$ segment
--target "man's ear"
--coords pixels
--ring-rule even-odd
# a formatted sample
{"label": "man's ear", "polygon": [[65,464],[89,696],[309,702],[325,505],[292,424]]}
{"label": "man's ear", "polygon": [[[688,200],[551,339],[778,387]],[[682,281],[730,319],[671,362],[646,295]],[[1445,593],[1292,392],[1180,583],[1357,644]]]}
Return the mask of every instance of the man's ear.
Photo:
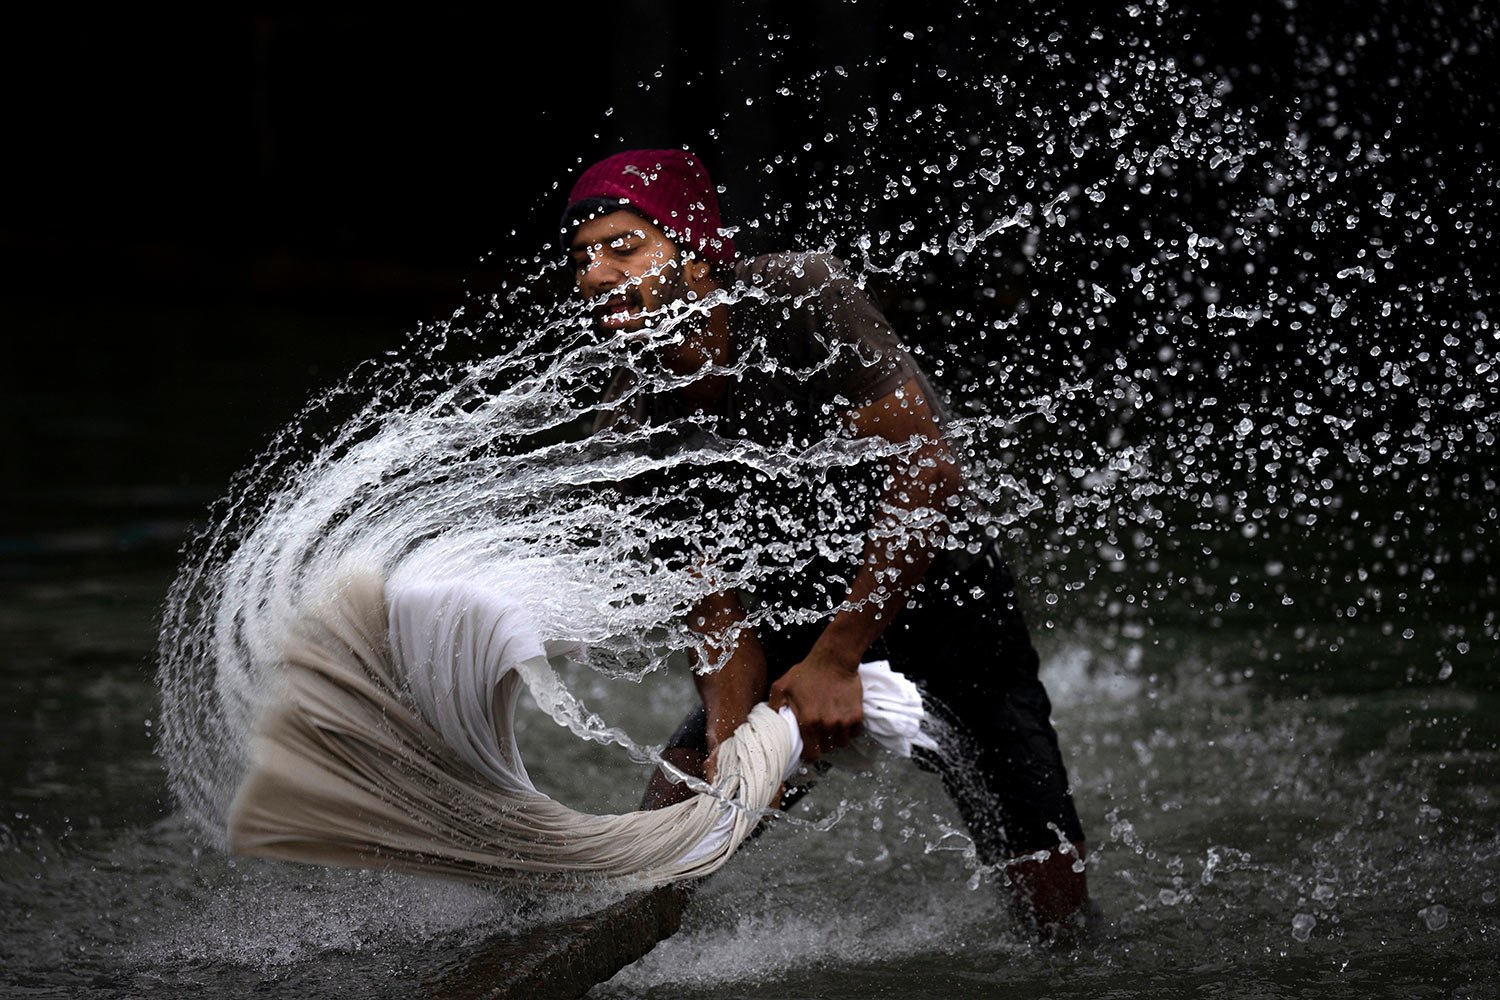
{"label": "man's ear", "polygon": [[705,260],[699,258],[695,255],[684,255],[684,276],[690,285],[696,285],[702,283],[710,274],[710,264]]}

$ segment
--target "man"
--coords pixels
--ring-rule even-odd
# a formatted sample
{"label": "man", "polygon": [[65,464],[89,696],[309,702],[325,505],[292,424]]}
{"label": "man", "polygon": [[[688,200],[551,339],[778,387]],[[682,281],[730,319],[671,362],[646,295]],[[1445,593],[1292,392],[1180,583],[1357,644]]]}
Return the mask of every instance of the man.
{"label": "man", "polygon": [[[751,580],[752,586],[717,586],[688,616],[717,670],[694,673],[702,704],[676,732],[663,758],[685,772],[712,777],[715,750],[761,700],[794,708],[809,760],[845,745],[861,730],[860,661],[884,656],[921,686],[929,712],[943,719],[940,752],[921,761],[941,774],[986,864],[1004,864],[1022,914],[1047,933],[1076,927],[1087,903],[1083,835],[1072,801],[1034,651],[1017,606],[1013,579],[991,541],[968,521],[975,507],[944,431],[946,413],[926,378],[883,317],[832,256],[793,253],[740,260],[721,224],[715,189],[698,158],[681,150],[638,150],[620,153],[588,168],[574,184],[563,219],[563,238],[600,331],[653,340],[646,363],[660,371],[618,371],[604,398],[596,430],[631,428],[705,440],[772,460],[769,468],[699,477],[721,488],[686,491],[756,553],[736,556],[734,540],[698,539],[688,570],[712,579]],[[778,468],[824,443],[884,453],[873,482],[827,481],[824,469],[783,476]],[[690,793],[658,772],[647,792],[646,806],[661,807]]]}

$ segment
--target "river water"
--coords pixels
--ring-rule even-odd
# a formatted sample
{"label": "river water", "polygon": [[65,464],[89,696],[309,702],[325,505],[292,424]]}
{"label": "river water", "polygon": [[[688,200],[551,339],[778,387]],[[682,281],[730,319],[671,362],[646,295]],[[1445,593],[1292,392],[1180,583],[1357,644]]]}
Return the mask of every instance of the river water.
{"label": "river water", "polygon": [[[1138,43],[1098,58],[1099,26],[1016,37],[1009,73],[958,64],[925,67],[841,130],[874,137],[859,170],[813,171],[809,201],[741,220],[841,256],[890,303],[924,364],[956,405],[952,436],[1019,579],[1090,847],[1089,884],[1109,923],[1096,942],[1065,953],[1038,948],[1013,931],[935,778],[896,761],[838,771],[697,894],[679,934],[595,992],[599,996],[1495,995],[1500,878],[1494,439],[1497,405],[1492,276],[1476,251],[1490,238],[1493,172],[1462,176],[1414,131],[1347,114],[1325,93],[1381,35],[1302,46],[1303,94],[1325,94],[1324,117],[1235,97],[1234,77],[1182,66],[1155,47],[1177,24],[1160,5],[1118,13]],[[583,439],[600,382],[616,364],[643,364],[640,343],[588,335],[577,308],[551,303],[552,270],[539,263],[536,282],[483,299],[313,398],[216,502],[172,488],[170,457],[204,447],[191,422],[160,421],[122,443],[157,455],[162,477],[129,490],[31,491],[35,520],[7,542],[2,628],[7,648],[0,875],[5,986],[22,995],[86,996],[273,993],[406,995],[486,935],[588,910],[601,900],[236,859],[218,850],[224,807],[245,767],[247,734],[275,674],[278,643],[300,609],[355,559],[396,571],[465,575],[523,596],[551,637],[589,642],[589,664],[564,666],[568,689],[624,738],[591,743],[523,705],[519,739],[539,788],[594,812],[633,809],[646,769],[631,757],[664,741],[694,696],[680,657],[694,642],[678,620],[700,584],[638,558],[654,537],[651,505],[611,488],[643,472],[722,478],[722,441],[633,466]],[[730,461],[817,488],[831,469],[881,458],[855,449],[729,450]],[[759,98],[801,108],[835,78],[873,87],[882,64],[824,70]],[[73,432],[102,452],[121,443],[103,409]]]}
{"label": "river water", "polygon": [[[1089,884],[1116,928],[1099,944],[1056,955],[1013,934],[992,881],[971,889],[959,837],[945,844],[933,831],[962,829],[934,778],[891,760],[867,776],[833,771],[784,826],[755,842],[698,894],[678,935],[596,992],[601,996],[862,996],[1047,995],[1488,996],[1494,981],[1500,863],[1497,698],[1490,673],[1461,659],[1450,679],[1405,675],[1453,655],[1440,609],[1421,601],[1405,616],[1345,616],[1364,588],[1303,583],[1294,593],[1302,613],[1232,613],[1210,628],[1202,611],[1170,609],[1149,636],[1130,637],[1087,614],[1060,613],[1040,637],[1045,673],[1091,846]],[[152,619],[171,571],[157,559],[136,557],[101,567],[58,567],[6,582],[7,684],[25,711],[6,714],[5,976],[11,990],[39,996],[234,995],[254,991],[401,996],[488,932],[566,913],[584,900],[530,902],[466,885],[235,860],[203,848],[172,813],[147,723],[160,711],[148,671]],[[601,810],[633,807],[641,769],[523,710],[522,741],[539,784],[561,800]],[[641,738],[664,739],[692,692],[682,676],[639,683],[573,676],[574,690]],[[1201,582],[1228,590],[1234,577],[1282,559],[1305,539],[1248,540]],[[1459,610],[1489,599],[1483,586],[1457,584],[1445,596]]]}

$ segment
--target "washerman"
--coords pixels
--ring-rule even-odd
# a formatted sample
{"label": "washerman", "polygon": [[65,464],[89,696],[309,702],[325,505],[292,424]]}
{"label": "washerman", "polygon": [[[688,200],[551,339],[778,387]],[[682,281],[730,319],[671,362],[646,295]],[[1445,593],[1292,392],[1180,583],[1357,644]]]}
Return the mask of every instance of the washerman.
{"label": "washerman", "polygon": [[[661,809],[694,794],[672,771],[713,779],[724,744],[762,701],[795,709],[808,761],[847,744],[865,723],[858,665],[879,654],[920,683],[930,710],[945,719],[946,743],[917,758],[940,772],[972,835],[981,862],[1005,871],[1022,917],[1049,931],[1074,925],[1087,908],[1083,836],[1014,584],[945,435],[946,409],[910,353],[839,260],[825,254],[790,253],[741,259],[721,218],[714,186],[698,157],[680,150],[632,150],[605,159],[580,174],[562,217],[562,237],[599,333],[646,344],[635,365],[618,370],[604,394],[595,432],[656,457],[681,449],[728,456],[721,465],[690,480],[642,477],[635,490],[667,500],[657,508],[682,524],[676,544],[656,545],[654,557],[710,585],[686,619],[701,638],[695,676],[702,703],[677,730],[642,804]],[[883,457],[870,475],[786,482],[775,470],[744,461],[747,445],[784,457],[824,445],[847,450],[864,445]]]}

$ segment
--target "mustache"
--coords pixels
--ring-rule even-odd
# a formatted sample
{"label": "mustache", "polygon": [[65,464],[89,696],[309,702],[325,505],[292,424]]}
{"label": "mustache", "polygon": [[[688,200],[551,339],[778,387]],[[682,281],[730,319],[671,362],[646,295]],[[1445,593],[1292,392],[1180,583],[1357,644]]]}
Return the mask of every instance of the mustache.
{"label": "mustache", "polygon": [[643,305],[643,299],[637,286],[623,289],[615,289],[606,293],[598,299],[594,309],[595,313],[604,313],[612,311],[612,304],[623,303],[628,306],[639,306]]}

